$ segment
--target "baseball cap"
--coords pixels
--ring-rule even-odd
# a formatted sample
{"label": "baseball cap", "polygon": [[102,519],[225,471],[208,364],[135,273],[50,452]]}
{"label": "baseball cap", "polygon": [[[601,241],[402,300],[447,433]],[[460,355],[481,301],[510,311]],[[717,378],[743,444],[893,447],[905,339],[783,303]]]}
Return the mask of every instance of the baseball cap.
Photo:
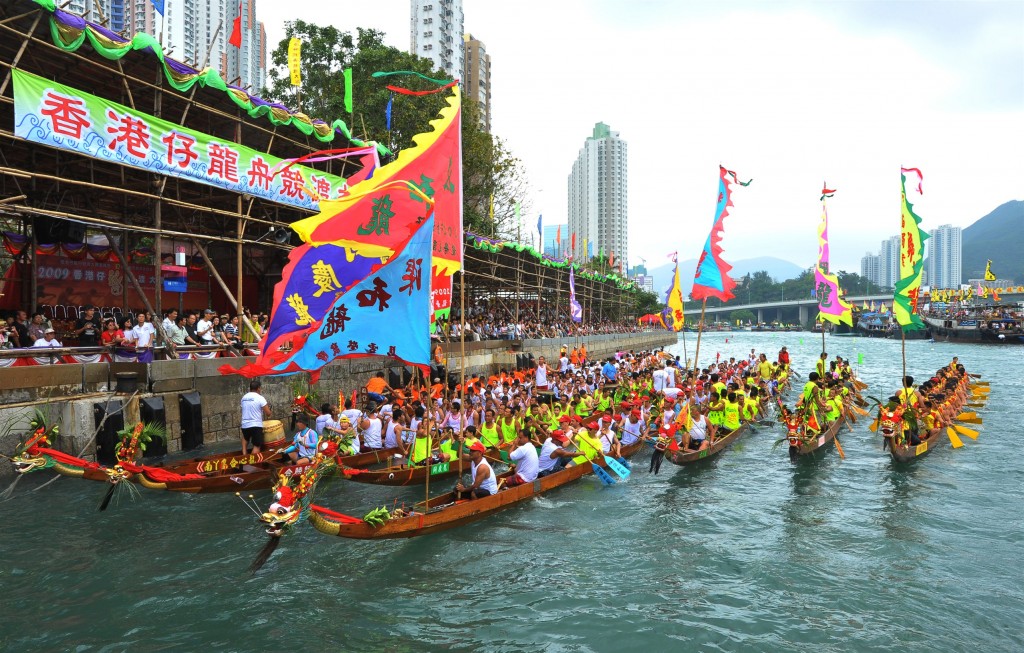
{"label": "baseball cap", "polygon": [[55,333],[55,330],[52,328],[47,328],[46,330],[45,328],[44,334],[49,333]]}
{"label": "baseball cap", "polygon": [[633,409],[630,414],[631,416],[639,419],[641,416],[641,412],[638,410]]}
{"label": "baseball cap", "polygon": [[560,442],[564,442],[568,441],[568,438],[562,430],[555,430],[551,435],[552,439],[556,440]]}
{"label": "baseball cap", "polygon": [[475,451],[486,452],[486,447],[479,441],[475,441],[470,446],[470,450]]}

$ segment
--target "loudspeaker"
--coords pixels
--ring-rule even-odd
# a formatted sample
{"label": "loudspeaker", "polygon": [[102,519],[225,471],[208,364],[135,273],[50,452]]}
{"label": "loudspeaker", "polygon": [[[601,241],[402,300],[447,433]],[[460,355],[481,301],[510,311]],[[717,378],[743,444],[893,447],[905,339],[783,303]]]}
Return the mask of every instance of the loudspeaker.
{"label": "loudspeaker", "polygon": [[181,450],[190,450],[203,445],[203,433],[201,399],[200,392],[191,392],[179,395],[179,407],[182,432],[181,439]]}
{"label": "loudspeaker", "polygon": [[[140,399],[140,417],[143,423],[147,423],[158,424],[166,428],[166,421],[164,401],[162,396],[151,397]],[[167,453],[167,443],[166,438],[170,436],[167,434],[164,440],[153,439],[148,445],[143,458],[162,456]]]}
{"label": "loudspeaker", "polygon": [[273,230],[271,238],[276,242],[280,244],[286,243],[290,241],[292,232],[288,229],[282,228],[278,228]]}
{"label": "loudspeaker", "polygon": [[111,466],[117,463],[115,449],[118,442],[117,432],[124,429],[124,422],[121,399],[94,404],[95,423],[98,430],[96,438],[96,460],[101,464]]}

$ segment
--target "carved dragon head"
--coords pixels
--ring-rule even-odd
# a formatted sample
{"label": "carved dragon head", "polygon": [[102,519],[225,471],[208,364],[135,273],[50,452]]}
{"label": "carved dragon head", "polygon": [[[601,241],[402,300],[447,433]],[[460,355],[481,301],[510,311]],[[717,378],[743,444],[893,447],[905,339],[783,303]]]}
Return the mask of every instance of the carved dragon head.
{"label": "carved dragon head", "polygon": [[335,467],[340,438],[328,436],[322,438],[317,447],[317,451],[311,463],[297,476],[289,475],[286,470],[279,470],[274,486],[271,505],[260,517],[260,522],[266,525],[266,533],[277,538],[300,521],[306,508],[310,502],[309,494],[313,489],[320,477]]}
{"label": "carved dragon head", "polygon": [[901,406],[891,409],[884,407],[880,407],[878,432],[885,437],[892,437],[898,433],[902,432],[904,408]]}

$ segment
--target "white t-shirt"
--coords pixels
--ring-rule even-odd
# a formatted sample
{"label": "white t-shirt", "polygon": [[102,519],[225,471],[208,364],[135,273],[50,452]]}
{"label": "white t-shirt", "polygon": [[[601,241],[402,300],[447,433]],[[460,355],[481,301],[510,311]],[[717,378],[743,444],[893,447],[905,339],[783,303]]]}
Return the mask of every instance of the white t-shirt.
{"label": "white t-shirt", "polygon": [[38,338],[32,346],[36,348],[43,347],[62,347],[61,343],[55,339],[48,342],[43,338]]}
{"label": "white t-shirt", "polygon": [[263,427],[263,407],[267,406],[267,401],[261,394],[254,392],[248,392],[241,398],[241,428]]}
{"label": "white t-shirt", "polygon": [[562,447],[551,438],[547,438],[543,444],[539,455],[538,466],[539,471],[547,471],[553,468],[558,462],[558,458],[552,458],[551,454]]}
{"label": "white t-shirt", "polygon": [[382,421],[378,418],[367,417],[370,425],[363,433],[362,438],[363,446],[367,448],[382,448]]}
{"label": "white t-shirt", "polygon": [[562,356],[559,360],[560,366],[559,371],[563,373],[568,370],[569,366],[569,360],[566,356]]}
{"label": "white t-shirt", "polygon": [[660,392],[664,390],[666,381],[666,374],[664,369],[657,369],[652,374],[653,388],[655,392]]}
{"label": "white t-shirt", "polygon": [[135,325],[132,330],[136,343],[136,347],[141,349],[149,347],[152,345],[155,329],[151,323],[146,322],[142,325]]}
{"label": "white t-shirt", "polygon": [[640,438],[640,434],[644,423],[640,421],[633,423],[627,419],[622,423],[622,435],[620,441],[623,446],[631,444],[635,442]]}
{"label": "white t-shirt", "polygon": [[204,319],[200,319],[196,326],[197,334],[202,334],[205,330],[210,329],[208,332],[200,336],[200,337],[204,344],[212,343],[213,337],[212,323]]}
{"label": "white t-shirt", "polygon": [[536,374],[536,386],[548,386],[547,369],[546,365],[541,365],[537,367]]}
{"label": "white t-shirt", "polygon": [[323,414],[318,416],[317,417],[315,423],[315,430],[318,435],[322,435],[325,427],[331,419],[330,414]]}
{"label": "white t-shirt", "polygon": [[341,416],[347,417],[354,427],[357,425],[362,416],[362,411],[353,408],[342,411]]}
{"label": "white t-shirt", "polygon": [[703,440],[706,438],[707,422],[704,415],[700,415],[696,418],[692,419],[692,424],[689,432],[692,440]]}
{"label": "white t-shirt", "polygon": [[663,391],[665,397],[675,399],[682,391],[682,389],[677,387],[666,387]]}
{"label": "white t-shirt", "polygon": [[539,471],[539,461],[537,452],[535,446],[531,443],[527,443],[513,450],[509,455],[510,459],[516,464],[516,472],[525,482],[532,482],[537,478]]}

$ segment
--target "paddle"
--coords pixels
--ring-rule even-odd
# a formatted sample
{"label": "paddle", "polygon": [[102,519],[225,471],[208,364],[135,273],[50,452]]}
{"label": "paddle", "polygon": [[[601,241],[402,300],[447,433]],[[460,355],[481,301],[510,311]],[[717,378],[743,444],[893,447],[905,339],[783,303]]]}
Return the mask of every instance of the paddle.
{"label": "paddle", "polygon": [[612,485],[616,483],[615,479],[610,475],[599,465],[593,463],[592,467],[595,474],[599,479],[603,485]]}
{"label": "paddle", "polygon": [[976,440],[979,434],[979,432],[969,428],[955,424],[951,425],[951,427],[961,434]]}
{"label": "paddle", "polygon": [[879,420],[877,418],[868,426],[869,430],[873,432],[877,432],[879,424]]}
{"label": "paddle", "polygon": [[976,424],[982,424],[983,420],[980,418],[969,418],[965,419],[955,418],[957,421],[965,423]]}
{"label": "paddle", "polygon": [[836,445],[837,450],[841,458],[841,459],[845,459],[845,454],[838,437],[834,437],[834,441]]}
{"label": "paddle", "polygon": [[947,434],[954,449],[955,448],[959,448],[964,446],[963,442],[959,438],[951,427],[947,427]]}
{"label": "paddle", "polygon": [[973,419],[977,418],[977,414],[974,412],[963,412],[959,414],[953,419],[960,420]]}

